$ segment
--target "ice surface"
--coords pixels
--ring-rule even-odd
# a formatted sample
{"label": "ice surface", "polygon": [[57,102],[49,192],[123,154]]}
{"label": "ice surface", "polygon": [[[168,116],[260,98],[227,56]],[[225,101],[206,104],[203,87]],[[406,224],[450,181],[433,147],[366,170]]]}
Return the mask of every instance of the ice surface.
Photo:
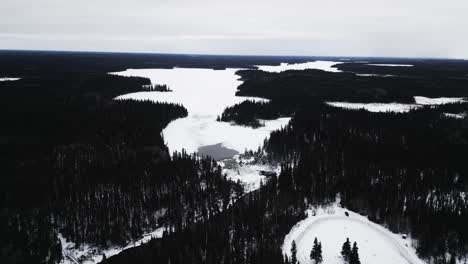
{"label": "ice surface", "polygon": [[[418,258],[411,243],[411,238],[404,239],[402,235],[396,234],[381,226],[372,222],[365,217],[341,207],[336,203],[327,207],[319,208],[315,208],[307,211],[308,217],[294,226],[290,232],[285,238],[282,250],[284,254],[290,255],[292,241],[295,240],[297,247],[297,257],[301,264],[305,264],[312,263],[309,256],[312,248],[315,237],[322,243],[323,259],[323,263],[330,264],[342,264],[341,251],[342,244],[349,238],[352,244],[355,240],[358,246],[360,259],[362,264],[423,264],[424,262]],[[345,212],[349,212],[349,217],[345,216]]]}
{"label": "ice surface", "polygon": [[327,104],[331,106],[336,107],[354,110],[358,110],[362,109],[366,110],[370,112],[388,112],[403,113],[408,112],[412,110],[420,108],[422,106],[415,104],[390,103],[360,103],[340,102],[327,102]]}
{"label": "ice surface", "polygon": [[466,98],[460,97],[447,97],[431,98],[420,96],[414,96],[414,97],[416,104],[425,105],[439,105],[455,103],[460,103],[467,102]]}
{"label": "ice surface", "polygon": [[20,80],[20,78],[16,78],[2,77],[1,79],[0,77],[0,82],[7,81],[15,81]]}
{"label": "ice surface", "polygon": [[368,65],[375,66],[379,66],[394,67],[412,67],[415,65],[403,64],[366,64]]}
{"label": "ice surface", "polygon": [[267,101],[266,99],[251,97],[239,97],[234,95],[240,83],[239,76],[235,75],[236,69],[219,70],[203,69],[190,69],[176,68],[174,69],[149,69],[129,70],[113,74],[125,76],[136,76],[149,78],[153,84],[167,84],[174,92],[138,92],[117,97],[117,99],[149,100],[157,102],[179,103],[186,107],[189,113],[188,117],[179,119],[172,122],[163,130],[163,136],[171,152],[185,150],[190,153],[197,151],[199,147],[214,145],[220,143],[225,147],[243,153],[246,149],[255,150],[272,131],[280,128],[288,123],[291,118],[282,118],[275,120],[268,120],[264,121],[265,126],[255,129],[248,127],[234,125],[230,123],[216,121],[217,116],[222,114],[225,108],[246,100]]}
{"label": "ice surface", "polygon": [[356,74],[356,76],[367,77],[396,77],[396,75],[386,74]]}
{"label": "ice surface", "polygon": [[340,64],[343,62],[325,61],[315,61],[313,62],[308,62],[304,63],[292,64],[282,63],[278,66],[256,65],[258,68],[260,70],[268,72],[280,72],[288,70],[298,70],[313,69],[317,69],[326,71],[331,72],[339,72],[341,71],[336,68],[331,67],[336,64]]}

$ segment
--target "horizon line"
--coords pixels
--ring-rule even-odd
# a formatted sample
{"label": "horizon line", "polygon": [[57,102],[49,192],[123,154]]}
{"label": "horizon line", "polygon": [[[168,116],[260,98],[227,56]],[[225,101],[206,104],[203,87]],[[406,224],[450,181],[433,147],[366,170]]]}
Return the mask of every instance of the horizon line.
{"label": "horizon line", "polygon": [[63,53],[93,53],[97,54],[101,53],[106,54],[124,54],[147,55],[163,55],[186,56],[214,56],[237,57],[279,57],[302,58],[339,58],[346,59],[357,58],[362,59],[366,58],[379,59],[392,59],[415,60],[455,60],[464,61],[468,60],[468,59],[460,58],[436,57],[413,57],[391,56],[364,56],[342,55],[281,55],[265,54],[261,55],[245,54],[222,54],[190,53],[182,53],[160,52],[146,52],[124,51],[108,51],[86,50],[77,50],[43,49],[4,49],[0,48],[0,52],[35,52],[42,53],[40,52]]}

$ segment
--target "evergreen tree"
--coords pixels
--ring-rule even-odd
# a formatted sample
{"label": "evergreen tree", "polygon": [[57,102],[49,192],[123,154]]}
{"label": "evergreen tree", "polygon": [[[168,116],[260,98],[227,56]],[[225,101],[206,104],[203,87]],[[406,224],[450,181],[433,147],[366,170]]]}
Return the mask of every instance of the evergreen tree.
{"label": "evergreen tree", "polygon": [[349,264],[360,264],[359,254],[358,251],[357,243],[355,242],[354,241],[353,246],[350,256],[349,260]]}
{"label": "evergreen tree", "polygon": [[350,260],[351,250],[351,245],[349,239],[350,238],[347,238],[342,247],[341,255],[345,261],[349,261]]}
{"label": "evergreen tree", "polygon": [[319,242],[317,252],[317,256],[316,263],[321,263],[323,262],[322,251],[322,246],[321,242]]}
{"label": "evergreen tree", "polygon": [[296,264],[297,262],[297,250],[296,243],[293,239],[291,250],[291,262],[292,264]]}
{"label": "evergreen tree", "polygon": [[310,258],[315,262],[313,263],[321,263],[322,261],[322,251],[321,244],[322,243],[318,242],[317,238],[314,239],[314,244],[310,254]]}

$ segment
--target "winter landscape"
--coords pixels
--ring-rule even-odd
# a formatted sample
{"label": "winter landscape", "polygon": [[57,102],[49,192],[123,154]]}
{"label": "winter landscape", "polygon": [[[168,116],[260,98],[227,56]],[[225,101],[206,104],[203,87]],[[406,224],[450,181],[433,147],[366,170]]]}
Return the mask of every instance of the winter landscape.
{"label": "winter landscape", "polygon": [[207,0],[191,3],[184,1],[99,1],[63,2],[51,0],[5,0],[0,9],[0,112],[0,168],[0,263],[15,264],[152,264],[468,264],[468,254],[468,39],[465,34],[468,4],[462,1],[369,1],[347,2],[240,0],[232,3]]}

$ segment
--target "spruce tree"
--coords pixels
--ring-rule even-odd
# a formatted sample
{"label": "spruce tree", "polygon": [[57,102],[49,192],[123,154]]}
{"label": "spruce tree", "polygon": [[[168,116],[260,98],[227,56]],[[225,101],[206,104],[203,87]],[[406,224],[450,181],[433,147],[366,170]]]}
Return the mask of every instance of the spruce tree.
{"label": "spruce tree", "polygon": [[355,242],[354,241],[353,246],[350,256],[349,260],[349,264],[360,264],[360,260],[358,250],[357,243]]}
{"label": "spruce tree", "polygon": [[318,242],[317,238],[314,239],[314,244],[310,254],[310,258],[315,262],[313,263],[321,263],[322,261],[322,254],[321,243]]}
{"label": "spruce tree", "polygon": [[291,262],[292,264],[296,264],[297,262],[297,250],[296,243],[293,239],[291,250]]}
{"label": "spruce tree", "polygon": [[322,251],[322,246],[321,242],[319,242],[317,252],[317,256],[316,263],[321,263],[323,262]]}
{"label": "spruce tree", "polygon": [[342,247],[341,255],[345,261],[349,261],[350,260],[351,250],[351,245],[349,239],[350,238],[347,238]]}

